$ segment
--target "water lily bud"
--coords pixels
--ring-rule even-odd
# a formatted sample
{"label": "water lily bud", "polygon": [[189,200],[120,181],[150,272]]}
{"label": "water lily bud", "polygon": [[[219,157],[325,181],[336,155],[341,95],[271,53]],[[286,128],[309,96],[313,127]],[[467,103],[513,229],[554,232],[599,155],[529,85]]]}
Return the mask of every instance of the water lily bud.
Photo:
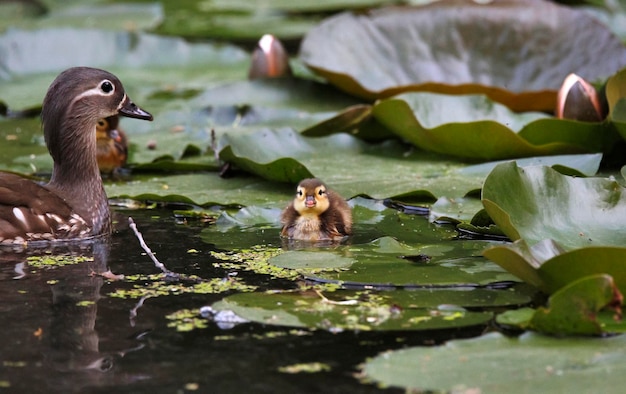
{"label": "water lily bud", "polygon": [[280,40],[271,35],[265,34],[260,40],[256,48],[253,52],[251,65],[249,71],[249,79],[273,78],[287,76],[292,74],[289,62],[289,57]]}
{"label": "water lily bud", "polygon": [[579,76],[572,73],[566,77],[557,95],[557,102],[555,114],[557,118],[569,119],[592,122],[598,122],[603,120],[606,116],[606,109],[597,90],[588,82]]}

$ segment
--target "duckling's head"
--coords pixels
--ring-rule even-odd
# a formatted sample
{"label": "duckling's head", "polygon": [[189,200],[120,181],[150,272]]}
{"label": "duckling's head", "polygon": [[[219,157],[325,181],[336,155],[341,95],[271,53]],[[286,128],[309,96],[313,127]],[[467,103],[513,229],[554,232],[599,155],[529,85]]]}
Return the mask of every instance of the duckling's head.
{"label": "duckling's head", "polygon": [[330,207],[330,203],[326,186],[323,182],[315,178],[307,178],[309,179],[302,180],[297,187],[296,196],[293,204],[296,211],[303,216],[318,216],[325,212]]}
{"label": "duckling's head", "polygon": [[114,130],[118,128],[119,122],[119,117],[116,115],[105,118],[103,118],[99,119],[96,125],[96,131],[99,133],[106,134],[110,132],[110,130]]}
{"label": "duckling's head", "polygon": [[56,162],[60,162],[70,149],[75,149],[69,145],[86,145],[90,138],[95,146],[95,129],[99,119],[119,115],[148,120],[152,120],[152,115],[135,105],[126,94],[122,84],[116,76],[104,70],[86,67],[75,67],[64,71],[53,81],[43,101],[42,116],[45,140],[51,154]]}

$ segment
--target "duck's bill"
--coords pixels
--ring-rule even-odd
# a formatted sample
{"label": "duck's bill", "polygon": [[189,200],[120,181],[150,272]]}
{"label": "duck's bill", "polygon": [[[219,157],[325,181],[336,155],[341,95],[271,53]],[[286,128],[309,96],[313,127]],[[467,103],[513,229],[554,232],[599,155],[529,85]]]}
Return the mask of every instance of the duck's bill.
{"label": "duck's bill", "polygon": [[121,104],[119,110],[119,114],[128,117],[147,120],[152,121],[154,117],[149,113],[142,109],[132,102],[127,95],[124,100]]}

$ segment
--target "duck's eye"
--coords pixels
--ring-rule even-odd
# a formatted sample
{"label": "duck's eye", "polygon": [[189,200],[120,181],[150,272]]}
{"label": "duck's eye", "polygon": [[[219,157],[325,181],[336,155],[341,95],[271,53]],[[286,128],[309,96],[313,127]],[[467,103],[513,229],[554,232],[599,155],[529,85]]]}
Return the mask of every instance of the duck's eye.
{"label": "duck's eye", "polygon": [[303,195],[303,190],[301,189],[297,189],[297,193],[296,193],[298,197],[302,197]]}
{"label": "duck's eye", "polygon": [[105,93],[108,93],[106,94],[113,92],[114,88],[113,84],[108,80],[104,80],[100,85],[100,89]]}
{"label": "duck's eye", "polygon": [[98,126],[103,127],[103,129],[106,125],[106,121],[104,119],[100,119],[98,122]]}
{"label": "duck's eye", "polygon": [[318,191],[318,195],[321,196],[325,193],[325,190],[320,188]]}

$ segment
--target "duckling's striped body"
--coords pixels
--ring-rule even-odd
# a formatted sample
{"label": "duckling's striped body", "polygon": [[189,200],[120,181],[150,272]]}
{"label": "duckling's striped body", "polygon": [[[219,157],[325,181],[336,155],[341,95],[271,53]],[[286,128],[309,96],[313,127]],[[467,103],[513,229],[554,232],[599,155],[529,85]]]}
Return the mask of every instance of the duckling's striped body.
{"label": "duckling's striped body", "polygon": [[108,234],[111,229],[108,201],[102,183],[96,157],[96,124],[99,119],[119,114],[149,120],[153,117],[139,108],[127,97],[120,81],[113,75],[103,70],[83,67],[69,69],[60,74],[51,85],[43,102],[42,117],[45,140],[54,162],[52,177],[48,184],[42,185],[13,174],[0,172],[0,243],[18,244],[41,240],[53,241],[84,238]]}
{"label": "duckling's striped body", "polygon": [[352,233],[352,219],[351,210],[348,204],[340,195],[329,189],[319,180],[315,178],[302,180],[297,188],[296,197],[283,212],[281,218],[283,225],[281,235],[290,239],[310,241],[317,241],[340,240]]}

